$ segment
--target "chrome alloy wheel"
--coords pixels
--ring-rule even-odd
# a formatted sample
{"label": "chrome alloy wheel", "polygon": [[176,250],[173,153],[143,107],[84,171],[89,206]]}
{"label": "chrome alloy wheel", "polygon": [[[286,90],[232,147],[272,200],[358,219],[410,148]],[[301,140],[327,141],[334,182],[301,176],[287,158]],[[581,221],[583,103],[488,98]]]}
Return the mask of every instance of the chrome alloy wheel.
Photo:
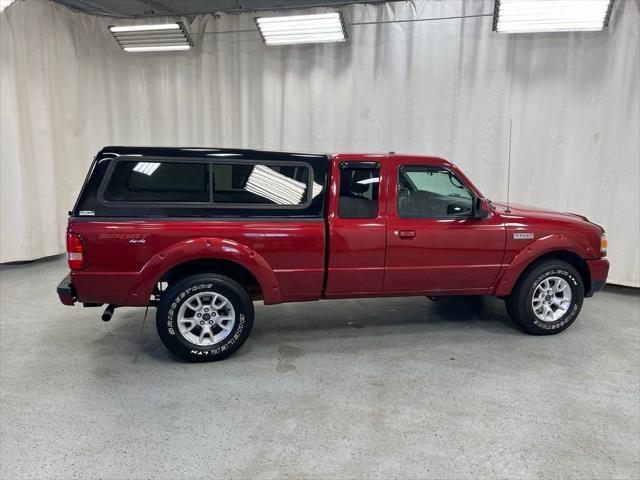
{"label": "chrome alloy wheel", "polygon": [[569,309],[571,304],[572,296],[571,288],[567,281],[559,277],[554,276],[544,279],[535,289],[531,302],[534,314],[539,320],[546,322],[554,322],[561,318]]}
{"label": "chrome alloy wheel", "polygon": [[179,309],[177,321],[180,333],[188,341],[198,346],[212,346],[224,340],[232,332],[236,319],[235,313],[232,303],[221,294],[213,292],[199,292],[186,300]]}

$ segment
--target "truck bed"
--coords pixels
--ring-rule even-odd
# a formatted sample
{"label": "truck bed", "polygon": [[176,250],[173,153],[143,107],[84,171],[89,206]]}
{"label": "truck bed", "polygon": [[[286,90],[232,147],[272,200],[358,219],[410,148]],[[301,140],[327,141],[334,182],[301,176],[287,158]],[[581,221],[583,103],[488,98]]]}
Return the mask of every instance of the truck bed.
{"label": "truck bed", "polygon": [[82,235],[90,264],[89,268],[72,272],[72,279],[84,302],[107,303],[116,303],[124,305],[147,305],[149,298],[146,291],[148,287],[142,280],[145,270],[165,271],[171,268],[171,263],[188,261],[194,245],[187,240],[180,246],[180,240],[194,238],[205,239],[204,248],[206,248],[206,239],[223,239],[222,250],[231,258],[239,254],[240,244],[249,248],[261,257],[253,260],[266,262],[277,279],[277,286],[263,287],[265,303],[312,300],[320,297],[324,280],[325,224],[322,218],[293,219],[283,218],[200,219],[121,221],[114,219],[103,220],[78,217],[70,219],[70,231]]}

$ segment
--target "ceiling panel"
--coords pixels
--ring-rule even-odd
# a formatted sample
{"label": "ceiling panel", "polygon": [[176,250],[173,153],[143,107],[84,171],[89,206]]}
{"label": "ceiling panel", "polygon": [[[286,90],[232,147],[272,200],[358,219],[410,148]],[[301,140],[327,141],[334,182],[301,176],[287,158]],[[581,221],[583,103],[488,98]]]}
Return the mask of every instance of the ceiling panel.
{"label": "ceiling panel", "polygon": [[302,0],[150,0],[53,0],[70,8],[94,15],[107,15],[121,17],[137,17],[159,15],[189,15],[216,12],[236,12],[281,9],[294,9],[311,7],[334,6],[358,3],[387,3],[383,1],[374,1]]}

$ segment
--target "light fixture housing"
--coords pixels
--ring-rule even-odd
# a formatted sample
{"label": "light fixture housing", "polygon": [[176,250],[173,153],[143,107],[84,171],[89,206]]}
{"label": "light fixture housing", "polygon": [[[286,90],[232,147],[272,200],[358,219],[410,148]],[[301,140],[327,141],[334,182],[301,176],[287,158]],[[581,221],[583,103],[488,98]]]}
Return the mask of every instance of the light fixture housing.
{"label": "light fixture housing", "polygon": [[601,31],[607,26],[610,17],[613,4],[613,0],[495,0],[493,23],[493,30],[499,33],[524,33],[547,32],[587,31]]}
{"label": "light fixture housing", "polygon": [[326,13],[272,17],[256,17],[255,21],[263,41],[268,45],[281,45],[315,43],[345,42],[348,37],[343,17],[341,12],[331,12]]}
{"label": "light fixture housing", "polygon": [[193,45],[189,34],[184,25],[180,22],[174,23],[109,26],[109,30],[117,42],[125,52],[149,52],[189,50]]}

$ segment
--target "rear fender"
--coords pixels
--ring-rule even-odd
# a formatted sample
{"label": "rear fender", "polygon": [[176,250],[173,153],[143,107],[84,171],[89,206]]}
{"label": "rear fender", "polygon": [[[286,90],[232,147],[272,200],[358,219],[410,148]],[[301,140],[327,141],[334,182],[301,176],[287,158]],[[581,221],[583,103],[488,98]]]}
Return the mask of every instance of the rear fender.
{"label": "rear fender", "polygon": [[130,290],[128,297],[128,305],[147,305],[151,294],[157,283],[164,274],[176,266],[185,262],[207,258],[227,260],[238,264],[247,269],[257,280],[263,293],[265,304],[281,303],[281,294],[277,279],[271,267],[263,257],[247,246],[232,240],[214,237],[191,239],[173,244],[155,255],[145,264],[138,274],[138,278]]}
{"label": "rear fender", "polygon": [[524,249],[517,253],[509,265],[505,266],[499,275],[493,293],[497,296],[505,296],[510,294],[517,281],[526,268],[542,256],[553,251],[567,251],[575,254],[583,258],[588,258],[593,257],[593,253],[587,244],[576,239],[569,235],[563,234],[552,234],[540,238],[527,245]]}

